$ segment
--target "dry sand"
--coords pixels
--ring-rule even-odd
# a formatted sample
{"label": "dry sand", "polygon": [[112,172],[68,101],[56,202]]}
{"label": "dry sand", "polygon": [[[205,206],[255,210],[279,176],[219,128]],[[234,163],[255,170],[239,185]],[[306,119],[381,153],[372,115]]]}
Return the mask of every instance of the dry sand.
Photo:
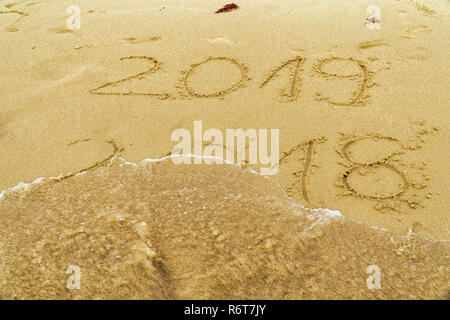
{"label": "dry sand", "polygon": [[[444,297],[450,287],[448,276],[450,219],[448,175],[449,169],[449,9],[447,1],[377,0],[381,13],[381,29],[372,31],[365,27],[366,10],[372,1],[240,1],[238,10],[227,13],[213,14],[226,3],[219,1],[77,1],[81,9],[81,29],[70,32],[66,26],[68,1],[5,1],[0,3],[0,191],[40,177],[59,176],[61,181],[48,181],[43,184],[5,192],[0,204],[1,233],[0,294],[3,298],[97,298],[429,298]],[[119,164],[104,168],[115,154],[135,163],[147,158],[160,158],[172,150],[171,133],[178,128],[192,129],[194,120],[202,120],[204,128],[280,128],[280,172],[268,180],[231,166],[167,166],[168,172],[184,171],[184,178],[170,175],[154,180],[145,168],[130,173]],[[344,217],[309,229],[305,215],[319,212],[291,208],[294,202],[309,208],[327,208],[340,211]],[[382,291],[366,289],[366,266],[378,264],[386,275]],[[68,264],[80,266],[86,276],[80,292],[65,288],[66,270]],[[157,255],[136,255],[133,245],[144,247],[133,227],[143,220],[151,227],[144,243]],[[119,208],[127,216],[122,229],[109,224],[111,213],[106,208]],[[229,239],[217,244],[208,234],[210,220]],[[198,185],[187,215],[178,204],[189,200],[180,190],[191,190]],[[223,201],[229,190],[245,195],[245,204],[231,197]],[[164,192],[180,196],[174,199],[164,198]],[[274,244],[275,249],[263,247],[267,241]],[[203,206],[215,208],[201,214]],[[88,172],[81,176],[71,176],[79,171]],[[117,191],[122,182],[127,191]],[[126,260],[115,259],[117,253]]]}

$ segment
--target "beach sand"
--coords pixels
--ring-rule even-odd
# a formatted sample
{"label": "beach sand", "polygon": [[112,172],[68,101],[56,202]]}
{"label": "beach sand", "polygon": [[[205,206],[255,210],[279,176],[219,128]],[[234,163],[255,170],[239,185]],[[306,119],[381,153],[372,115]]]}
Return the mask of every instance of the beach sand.
{"label": "beach sand", "polygon": [[[212,1],[76,1],[81,10],[81,29],[71,31],[66,27],[68,1],[10,0],[0,3],[0,190],[5,190],[0,199],[0,296],[4,298],[278,298],[444,298],[450,286],[448,274],[450,226],[448,173],[449,169],[449,6],[447,1],[377,0],[381,15],[379,29],[369,29],[365,22],[371,1],[239,1],[237,11],[215,14],[226,2]],[[192,131],[195,120],[201,120],[204,128],[280,129],[280,167],[277,174],[265,178],[231,165],[174,166],[169,159],[157,165],[167,174],[153,174],[153,165],[119,165],[164,157],[172,151],[171,133],[181,127]],[[366,289],[366,267],[378,264],[384,276],[381,290]],[[80,265],[84,281],[80,290],[66,289],[67,265]],[[148,234],[139,235],[134,226],[142,221],[149,225]],[[60,177],[12,189],[21,182],[30,183],[41,177]],[[312,225],[307,216],[314,214],[325,222]],[[115,227],[115,209],[125,218]],[[335,218],[319,207],[342,213]],[[179,205],[189,201],[188,210]],[[247,166],[259,172],[258,165]]]}

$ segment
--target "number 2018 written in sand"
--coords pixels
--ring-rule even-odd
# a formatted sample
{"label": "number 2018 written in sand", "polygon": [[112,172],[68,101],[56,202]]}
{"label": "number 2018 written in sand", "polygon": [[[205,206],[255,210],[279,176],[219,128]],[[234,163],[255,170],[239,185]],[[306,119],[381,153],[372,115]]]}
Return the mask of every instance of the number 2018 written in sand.
{"label": "number 2018 written in sand", "polygon": [[[339,175],[339,182],[334,185],[343,191],[342,196],[347,195],[366,200],[375,200],[377,211],[398,210],[405,205],[410,208],[414,209],[421,206],[423,201],[430,198],[430,193],[426,194],[422,193],[428,179],[424,171],[424,164],[418,166],[411,163],[400,162],[396,157],[416,149],[420,149],[425,141],[422,136],[432,134],[439,129],[428,129],[421,126],[418,130],[418,144],[405,145],[399,140],[393,137],[376,134],[360,136],[346,135],[341,136],[341,142],[336,150],[343,161],[337,163],[344,166]],[[297,197],[296,194],[311,206],[315,202],[310,199],[309,181],[313,167],[317,167],[314,160],[317,145],[328,142],[326,137],[307,140],[282,153],[279,162],[280,170],[288,170],[291,182],[284,187],[290,196]],[[123,149],[111,139],[108,143],[113,147],[112,153],[106,158],[92,165],[77,172],[59,176],[56,180],[62,180],[73,176],[78,173],[94,170],[100,166],[109,165],[114,157],[119,155]],[[364,157],[364,153],[359,154],[352,152],[352,147],[361,143],[369,143],[372,150],[379,149],[375,156],[369,159]],[[367,175],[369,184],[375,185],[375,190],[365,190],[358,184],[358,180]],[[423,176],[423,181],[417,180],[417,176],[413,179],[404,172],[402,167],[414,170]],[[390,177],[387,184],[377,184],[377,173]],[[71,142],[68,146],[92,140],[96,139],[84,139]],[[385,142],[392,147],[387,148],[376,144],[380,142]]]}
{"label": "number 2018 written in sand", "polygon": [[[398,198],[405,194],[409,187],[408,179],[405,173],[396,168],[393,164],[389,163],[392,158],[396,155],[402,154],[403,151],[388,152],[384,157],[377,159],[366,161],[357,160],[352,158],[350,154],[349,148],[353,145],[361,141],[377,141],[384,140],[392,142],[401,146],[400,141],[396,138],[377,135],[363,136],[365,137],[352,138],[346,141],[340,148],[336,150],[343,160],[345,160],[347,169],[340,174],[340,186],[350,194],[362,198],[370,200],[381,200]],[[366,194],[356,190],[351,184],[349,179],[355,171],[362,169],[371,170],[376,170],[380,168],[385,168],[392,174],[397,175],[401,181],[399,190],[391,194]],[[301,158],[304,162],[303,168],[299,171],[292,172],[294,176],[299,177],[294,182],[287,186],[287,192],[291,194],[296,191],[300,192],[301,196],[307,203],[311,203],[307,186],[309,176],[313,162],[314,151],[317,144],[326,142],[326,137],[316,139],[312,139],[298,145],[284,153],[280,159],[279,164],[282,165],[289,159],[294,152],[298,150],[305,154]]]}
{"label": "number 2018 written in sand", "polygon": [[[249,76],[247,67],[242,63],[233,58],[223,57],[208,57],[208,58],[196,64],[192,64],[187,71],[182,71],[179,81],[175,86],[178,90],[178,97],[185,97],[208,98],[214,97],[222,98],[226,95],[246,86],[247,82],[251,80]],[[345,78],[351,80],[359,80],[358,89],[353,93],[351,98],[345,101],[337,101],[324,97],[320,97],[319,100],[324,100],[333,105],[342,106],[349,106],[362,105],[366,97],[366,89],[370,87],[369,82],[371,74],[367,66],[364,62],[350,58],[340,58],[335,57],[320,60],[313,66],[313,72],[321,77],[330,78]],[[177,94],[167,93],[162,93],[123,91],[113,89],[120,84],[127,83],[131,85],[131,81],[140,80],[156,72],[161,69],[161,63],[153,57],[143,56],[130,56],[121,58],[120,61],[135,60],[141,60],[152,63],[152,67],[147,70],[121,79],[106,83],[89,91],[91,94],[102,95],[145,96],[154,97],[161,99],[176,98]],[[282,61],[280,65],[271,70],[259,85],[260,89],[267,87],[284,69],[289,72],[289,82],[286,88],[282,89],[279,94],[279,100],[282,102],[292,102],[297,100],[301,91],[302,81],[302,67],[306,59],[300,56],[296,56]],[[210,92],[200,92],[199,88],[194,88],[192,82],[198,69],[218,62],[229,65],[229,67],[236,69],[240,75],[237,79],[221,88]],[[359,72],[347,75],[341,75],[324,71],[324,67],[335,61],[347,62],[353,64],[359,68]]]}
{"label": "number 2018 written in sand", "polygon": [[[430,199],[431,193],[425,191],[429,179],[424,171],[426,164],[405,163],[396,157],[414,150],[420,149],[425,141],[422,136],[432,134],[438,130],[437,128],[428,129],[420,125],[416,142],[418,144],[406,145],[394,137],[375,134],[360,136],[353,136],[342,135],[340,145],[336,151],[344,162],[337,162],[344,167],[339,176],[339,181],[334,184],[343,191],[341,196],[354,196],[361,199],[375,201],[375,208],[380,211],[399,210],[404,206],[414,209],[423,206],[422,202],[426,199]],[[296,195],[312,205],[308,185],[312,167],[317,166],[313,163],[316,146],[327,141],[326,137],[314,139],[310,139],[295,146],[281,155],[279,162],[281,168],[285,167],[289,174],[291,182],[285,186],[287,192],[291,197]],[[368,145],[373,152],[379,154],[370,159],[366,158],[366,153],[356,154],[352,151],[352,147],[362,143]],[[377,147],[377,143],[386,143],[391,146],[392,150]],[[407,167],[411,173],[415,172],[416,178],[412,178],[404,171]],[[387,179],[380,180],[384,175]]]}

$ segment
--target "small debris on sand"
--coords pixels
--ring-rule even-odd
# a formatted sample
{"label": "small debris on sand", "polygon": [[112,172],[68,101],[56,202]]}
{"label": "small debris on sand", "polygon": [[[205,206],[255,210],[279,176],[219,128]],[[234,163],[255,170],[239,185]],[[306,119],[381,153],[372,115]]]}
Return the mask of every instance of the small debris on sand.
{"label": "small debris on sand", "polygon": [[239,6],[234,3],[231,3],[224,6],[224,7],[216,11],[215,13],[229,12],[233,10],[235,10],[239,8]]}

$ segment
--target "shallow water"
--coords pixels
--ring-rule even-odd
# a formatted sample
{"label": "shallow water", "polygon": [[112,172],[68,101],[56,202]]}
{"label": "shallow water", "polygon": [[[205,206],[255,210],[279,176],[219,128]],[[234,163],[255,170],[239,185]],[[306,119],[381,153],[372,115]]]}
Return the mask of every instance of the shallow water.
{"label": "shallow water", "polygon": [[[369,227],[346,219],[337,212],[305,209],[288,197],[280,187],[269,179],[233,165],[174,165],[169,158],[163,161],[145,161],[138,165],[116,158],[111,165],[58,181],[45,180],[4,192],[0,205],[0,283],[1,297],[5,299],[169,299],[300,299],[323,298],[328,299],[349,298],[445,298],[449,282],[449,244],[443,241],[429,241],[412,234],[399,239],[388,231]],[[381,271],[381,289],[367,289],[367,267],[377,265]],[[69,266],[80,267],[80,289],[68,289],[72,268],[66,273]]]}

